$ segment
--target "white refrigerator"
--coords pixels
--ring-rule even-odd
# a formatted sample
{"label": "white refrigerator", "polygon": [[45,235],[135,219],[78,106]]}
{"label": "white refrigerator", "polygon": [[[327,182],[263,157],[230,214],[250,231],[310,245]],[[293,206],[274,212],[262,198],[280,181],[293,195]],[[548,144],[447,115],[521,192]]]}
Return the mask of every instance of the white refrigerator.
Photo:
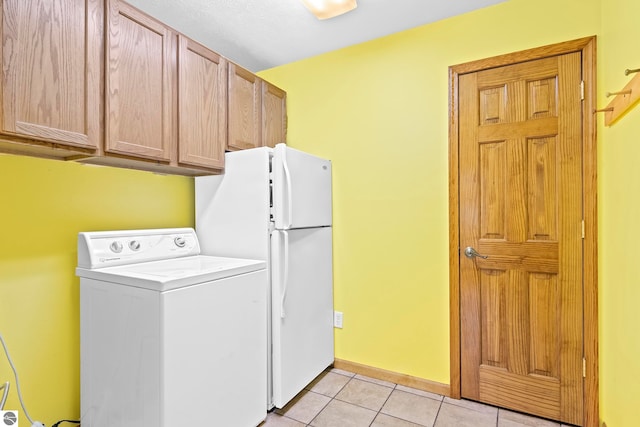
{"label": "white refrigerator", "polygon": [[291,148],[279,143],[275,148],[264,147],[226,153],[225,174],[195,178],[196,230],[203,254],[266,260],[270,279],[270,300],[265,327],[270,347],[267,409],[281,408],[334,361],[333,310],[331,162]]}

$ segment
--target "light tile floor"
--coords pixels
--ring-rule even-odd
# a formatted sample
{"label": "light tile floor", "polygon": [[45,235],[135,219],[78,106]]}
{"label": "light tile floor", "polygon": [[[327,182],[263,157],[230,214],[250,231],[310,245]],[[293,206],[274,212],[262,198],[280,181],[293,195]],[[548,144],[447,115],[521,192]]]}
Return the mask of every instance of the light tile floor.
{"label": "light tile floor", "polygon": [[522,414],[471,401],[451,399],[440,395],[410,388],[336,369],[330,369],[322,374],[284,408],[270,413],[260,427],[462,427],[562,427],[559,423]]}

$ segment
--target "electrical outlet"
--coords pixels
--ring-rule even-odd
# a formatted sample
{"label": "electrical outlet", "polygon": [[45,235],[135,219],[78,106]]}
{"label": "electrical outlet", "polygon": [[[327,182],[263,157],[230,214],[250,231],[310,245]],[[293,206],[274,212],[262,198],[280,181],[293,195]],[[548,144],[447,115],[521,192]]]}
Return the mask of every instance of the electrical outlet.
{"label": "electrical outlet", "polygon": [[337,328],[343,328],[343,312],[335,311],[334,312],[334,327]]}

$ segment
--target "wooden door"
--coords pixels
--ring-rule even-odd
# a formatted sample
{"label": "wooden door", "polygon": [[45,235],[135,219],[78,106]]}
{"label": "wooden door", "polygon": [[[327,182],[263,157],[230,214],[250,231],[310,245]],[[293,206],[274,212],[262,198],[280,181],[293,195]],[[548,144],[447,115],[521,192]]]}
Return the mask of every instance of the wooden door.
{"label": "wooden door", "polygon": [[224,168],[224,156],[227,139],[227,61],[219,55],[184,36],[180,35],[179,40],[178,61],[179,65],[178,78],[178,122],[179,132],[178,140],[180,164],[219,169]]}
{"label": "wooden door", "polygon": [[229,122],[228,147],[229,150],[237,150],[258,147],[262,146],[261,137],[261,115],[262,111],[261,88],[261,84],[262,80],[252,73],[233,63],[229,63],[229,82],[228,105]]}
{"label": "wooden door", "polygon": [[109,0],[109,10],[107,24],[107,66],[105,112],[106,110],[106,152],[156,160],[170,161],[175,145],[174,117],[174,89],[176,46],[176,36],[168,27],[120,0]]}
{"label": "wooden door", "polygon": [[465,74],[459,77],[459,251],[471,247],[488,258],[459,256],[460,297],[461,393],[463,397],[578,425],[583,423],[583,234],[581,54],[577,52]]}
{"label": "wooden door", "polygon": [[96,149],[102,140],[100,116],[103,43],[102,39],[104,6],[102,0],[29,0],[3,0],[2,5],[2,56],[4,73],[2,79],[2,132],[39,140],[49,141]]}
{"label": "wooden door", "polygon": [[262,142],[264,146],[274,147],[278,143],[286,143],[286,129],[287,125],[286,106],[286,92],[267,82],[262,82],[262,100],[263,108],[262,119],[263,123],[262,128]]}

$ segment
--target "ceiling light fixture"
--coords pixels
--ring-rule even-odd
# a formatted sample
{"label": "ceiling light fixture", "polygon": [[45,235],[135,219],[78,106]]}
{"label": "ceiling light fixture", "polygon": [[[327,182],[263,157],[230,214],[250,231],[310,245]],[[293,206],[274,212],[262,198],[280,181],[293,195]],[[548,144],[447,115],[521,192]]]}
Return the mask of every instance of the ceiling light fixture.
{"label": "ceiling light fixture", "polygon": [[320,20],[332,18],[350,11],[356,8],[357,4],[356,0],[302,0],[305,6]]}

